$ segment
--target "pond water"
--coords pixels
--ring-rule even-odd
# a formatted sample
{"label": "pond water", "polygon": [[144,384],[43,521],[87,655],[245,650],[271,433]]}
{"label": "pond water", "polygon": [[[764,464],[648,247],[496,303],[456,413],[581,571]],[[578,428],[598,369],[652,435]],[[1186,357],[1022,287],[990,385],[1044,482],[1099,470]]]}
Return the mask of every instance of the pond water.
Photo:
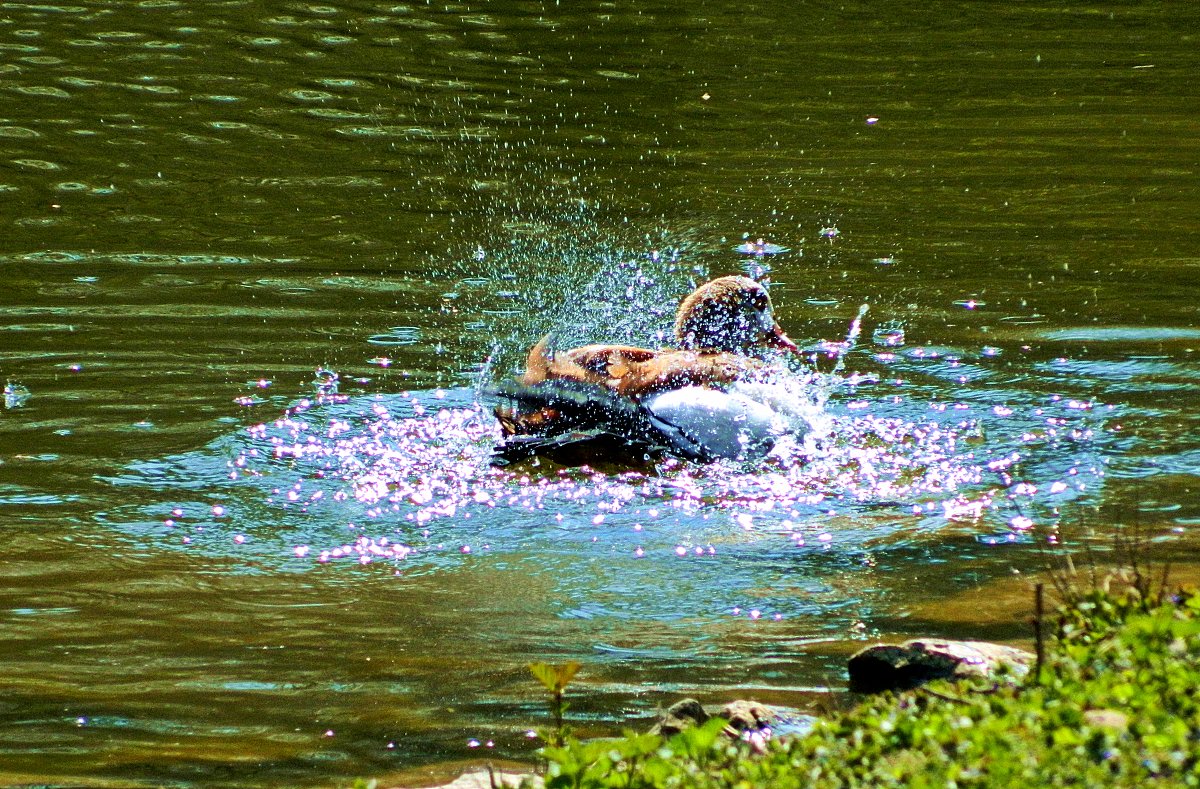
{"label": "pond water", "polygon": [[[1200,437],[1200,126],[1195,107],[1200,8],[1151,4],[904,3],[453,3],[83,0],[0,4],[0,374],[7,384],[0,416],[0,784],[192,786],[326,785],[485,760],[531,760],[548,710],[525,665],[578,659],[585,666],[569,693],[571,722],[585,734],[613,733],[688,694],[713,703],[747,696],[804,710],[837,704],[847,655],[875,639],[925,634],[1027,641],[1032,579],[1066,552],[1105,564],[1113,526],[1142,531],[1181,577],[1196,576]],[[660,343],[679,298],[703,278],[741,271],[768,278],[780,323],[810,350],[843,341],[864,304],[860,335],[836,372],[796,365],[788,384],[812,409],[817,429],[804,454],[754,465],[668,463],[648,471],[488,465],[497,434],[488,399],[538,338]]]}

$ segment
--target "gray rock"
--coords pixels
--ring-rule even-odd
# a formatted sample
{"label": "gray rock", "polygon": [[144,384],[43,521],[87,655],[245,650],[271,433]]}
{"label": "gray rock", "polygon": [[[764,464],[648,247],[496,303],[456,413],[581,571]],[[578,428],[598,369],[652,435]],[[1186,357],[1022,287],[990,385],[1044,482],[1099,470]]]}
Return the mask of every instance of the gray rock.
{"label": "gray rock", "polygon": [[[787,719],[786,710],[767,706],[754,701],[739,700],[728,703],[713,714],[730,722],[724,733],[732,739],[740,739],[747,742],[757,751],[763,752],[778,723]],[[671,706],[651,729],[651,733],[668,737],[693,726],[705,724],[712,716],[698,701],[689,698],[682,700]]]}
{"label": "gray rock", "polygon": [[863,649],[849,659],[850,689],[855,692],[870,693],[892,690],[912,689],[932,680],[941,679],[993,678],[1004,669],[1015,677],[1025,676],[1036,659],[1032,653],[1012,647],[979,641],[953,641],[933,639],[914,639],[898,645],[882,644]]}
{"label": "gray rock", "polygon": [[650,733],[670,737],[690,727],[704,724],[711,717],[697,700],[688,698],[677,702],[667,709],[651,729]]}

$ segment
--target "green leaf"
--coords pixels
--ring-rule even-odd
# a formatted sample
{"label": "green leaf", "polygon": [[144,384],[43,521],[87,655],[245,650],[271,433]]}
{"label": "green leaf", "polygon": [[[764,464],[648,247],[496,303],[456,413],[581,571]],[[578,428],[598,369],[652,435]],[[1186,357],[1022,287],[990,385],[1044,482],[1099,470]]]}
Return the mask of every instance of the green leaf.
{"label": "green leaf", "polygon": [[549,691],[553,693],[561,693],[571,681],[582,666],[578,661],[570,661],[566,663],[557,665],[544,663],[530,663],[528,667],[533,676]]}

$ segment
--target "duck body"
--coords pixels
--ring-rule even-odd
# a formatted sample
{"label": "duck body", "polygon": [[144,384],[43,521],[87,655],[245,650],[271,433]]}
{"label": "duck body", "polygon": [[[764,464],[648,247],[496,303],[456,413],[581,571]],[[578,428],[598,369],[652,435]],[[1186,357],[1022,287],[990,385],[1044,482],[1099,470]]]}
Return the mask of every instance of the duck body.
{"label": "duck body", "polygon": [[786,420],[746,385],[767,379],[774,368],[762,358],[770,350],[796,351],[796,347],[774,320],[765,288],[747,277],[724,277],[704,284],[681,302],[674,328],[681,347],[657,350],[621,345],[593,344],[556,353],[544,337],[529,353],[525,374],[499,393],[512,404],[495,409],[505,438],[495,454],[500,465],[535,454],[559,454],[565,448],[585,450],[590,444],[607,450],[625,448],[634,456],[650,457],[671,455],[691,460],[743,459],[765,455],[780,435],[797,432],[796,420]]}
{"label": "duck body", "polygon": [[737,390],[727,391],[700,386],[690,386],[669,390],[652,396],[643,403],[658,431],[673,434],[672,444],[676,446],[686,445],[693,456],[734,460],[758,457],[770,451],[779,437],[795,431],[784,418],[769,406]]}

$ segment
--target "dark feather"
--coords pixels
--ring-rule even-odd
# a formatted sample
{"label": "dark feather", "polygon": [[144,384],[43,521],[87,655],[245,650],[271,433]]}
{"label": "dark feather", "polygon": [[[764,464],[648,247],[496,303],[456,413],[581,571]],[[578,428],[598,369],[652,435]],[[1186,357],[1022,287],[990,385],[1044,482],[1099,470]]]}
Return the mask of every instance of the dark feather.
{"label": "dark feather", "polygon": [[620,450],[616,453],[638,458],[671,455],[685,459],[704,462],[711,459],[703,446],[684,431],[651,413],[638,401],[596,384],[559,379],[542,381],[531,385],[515,382],[504,385],[495,392],[496,397],[510,405],[498,405],[494,411],[505,428],[506,438],[496,447],[493,463],[504,465],[537,455],[561,454],[570,447],[586,458],[585,449]]}

